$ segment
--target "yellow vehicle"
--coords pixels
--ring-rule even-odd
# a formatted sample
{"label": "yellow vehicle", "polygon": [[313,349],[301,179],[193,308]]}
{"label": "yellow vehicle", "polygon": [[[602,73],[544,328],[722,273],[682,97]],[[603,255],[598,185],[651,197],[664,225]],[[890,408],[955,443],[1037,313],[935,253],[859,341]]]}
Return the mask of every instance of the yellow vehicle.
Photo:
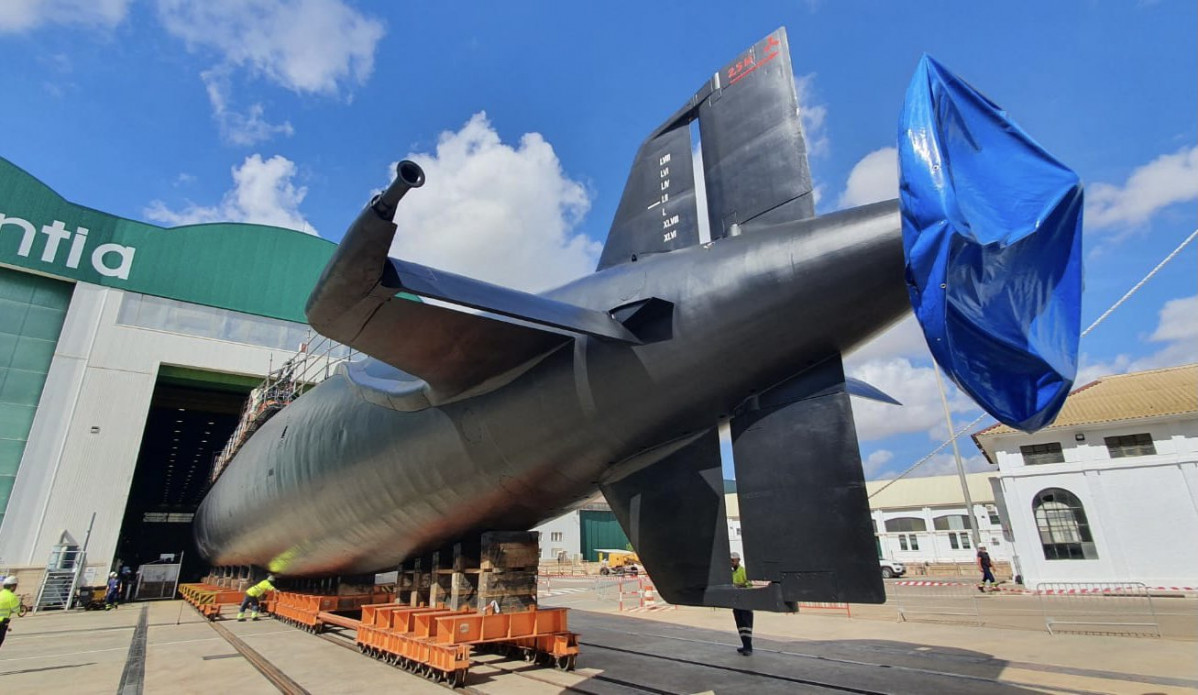
{"label": "yellow vehicle", "polygon": [[597,549],[600,565],[600,574],[605,576],[612,575],[622,576],[626,574],[634,576],[638,575],[640,571],[639,564],[639,558],[635,552],[626,550],[612,549]]}

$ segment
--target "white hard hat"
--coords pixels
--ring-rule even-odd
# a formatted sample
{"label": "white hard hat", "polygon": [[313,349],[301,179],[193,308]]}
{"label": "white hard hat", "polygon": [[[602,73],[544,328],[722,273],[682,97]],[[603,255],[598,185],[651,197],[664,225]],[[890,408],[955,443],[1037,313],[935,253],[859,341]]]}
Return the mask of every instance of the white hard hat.
{"label": "white hard hat", "polygon": [[18,580],[15,575],[11,575],[4,578],[3,583],[4,586],[12,586],[18,584]]}
{"label": "white hard hat", "polygon": [[740,554],[736,552],[732,552],[730,556],[732,558],[730,559],[734,559],[738,560],[741,559]]}
{"label": "white hard hat", "polygon": [[109,576],[112,578],[114,578],[118,576],[117,572],[113,571],[115,572],[111,572]]}
{"label": "white hard hat", "polygon": [[273,574],[269,574],[266,578],[267,581],[272,582],[276,579],[275,578]]}

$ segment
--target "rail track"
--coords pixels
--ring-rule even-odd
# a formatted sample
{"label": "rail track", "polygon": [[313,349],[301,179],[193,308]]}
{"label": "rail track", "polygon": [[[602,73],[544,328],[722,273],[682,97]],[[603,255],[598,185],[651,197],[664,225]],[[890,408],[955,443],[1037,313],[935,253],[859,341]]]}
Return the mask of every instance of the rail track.
{"label": "rail track", "polygon": [[[587,625],[588,638],[579,642],[591,655],[602,652],[659,665],[639,672],[657,672],[670,666],[701,670],[712,674],[711,679],[732,675],[738,679],[737,692],[852,693],[856,695],[889,695],[909,688],[878,689],[813,677],[801,677],[748,668],[623,646],[631,638],[693,644],[730,650],[733,645],[715,640]],[[538,668],[532,669],[514,652],[481,650],[470,672],[476,682],[499,675],[555,688],[557,692],[576,693],[580,695],[618,695],[622,693],[643,693],[651,695],[687,695],[690,691],[663,687],[658,679],[634,676],[618,677],[609,670],[585,674],[585,680],[577,681],[563,673]],[[1027,692],[1024,688],[1042,691],[1043,686],[937,669],[897,665],[880,660],[842,658],[794,650],[758,646],[757,652],[796,661],[834,665],[869,671],[876,669],[925,679],[930,692]],[[285,694],[302,695],[306,692],[270,663],[259,657],[247,659]],[[330,626],[315,636],[346,649],[359,652],[352,629]],[[448,690],[469,695],[489,695],[488,690],[466,683],[454,688],[449,682],[428,680]],[[1100,695],[1097,691],[1054,686],[1052,690],[1073,695]],[[217,630],[226,639],[233,636],[224,630]],[[240,652],[245,645],[233,644]]]}

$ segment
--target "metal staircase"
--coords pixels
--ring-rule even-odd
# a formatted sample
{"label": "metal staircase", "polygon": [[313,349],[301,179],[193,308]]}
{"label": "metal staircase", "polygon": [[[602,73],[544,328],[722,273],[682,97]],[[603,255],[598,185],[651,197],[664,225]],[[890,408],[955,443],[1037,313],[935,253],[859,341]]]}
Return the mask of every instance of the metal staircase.
{"label": "metal staircase", "polygon": [[93,514],[81,549],[69,532],[64,530],[60,535],[58,543],[53,546],[48,559],[44,576],[33,606],[35,612],[48,609],[69,609],[85,567],[86,552],[95,518]]}
{"label": "metal staircase", "polygon": [[70,607],[70,601],[78,581],[78,572],[76,568],[69,569],[47,569],[37,596],[34,609],[38,611],[49,609],[66,609]]}

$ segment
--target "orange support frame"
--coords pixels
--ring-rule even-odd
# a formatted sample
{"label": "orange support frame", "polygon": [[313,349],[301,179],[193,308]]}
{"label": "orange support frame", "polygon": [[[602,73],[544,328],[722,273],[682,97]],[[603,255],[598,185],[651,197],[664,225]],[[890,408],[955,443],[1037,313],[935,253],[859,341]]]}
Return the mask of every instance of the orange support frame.
{"label": "orange support frame", "polygon": [[240,605],[245,592],[215,586],[207,584],[182,584],[177,588],[183,599],[195,607],[204,617],[210,620],[215,620],[220,614],[223,607]]}
{"label": "orange support frame", "polygon": [[[411,671],[446,681],[453,686],[464,684],[473,644],[505,644],[523,653],[526,659],[546,658],[564,670],[572,670],[579,650],[577,635],[567,630],[567,608],[537,609],[507,613],[474,612],[467,608],[455,611],[444,607],[414,607],[404,604],[371,602],[380,595],[328,596],[276,592],[273,611],[279,619],[316,633],[329,624],[356,629],[355,641],[360,651]],[[361,620],[333,614],[360,608]]]}

